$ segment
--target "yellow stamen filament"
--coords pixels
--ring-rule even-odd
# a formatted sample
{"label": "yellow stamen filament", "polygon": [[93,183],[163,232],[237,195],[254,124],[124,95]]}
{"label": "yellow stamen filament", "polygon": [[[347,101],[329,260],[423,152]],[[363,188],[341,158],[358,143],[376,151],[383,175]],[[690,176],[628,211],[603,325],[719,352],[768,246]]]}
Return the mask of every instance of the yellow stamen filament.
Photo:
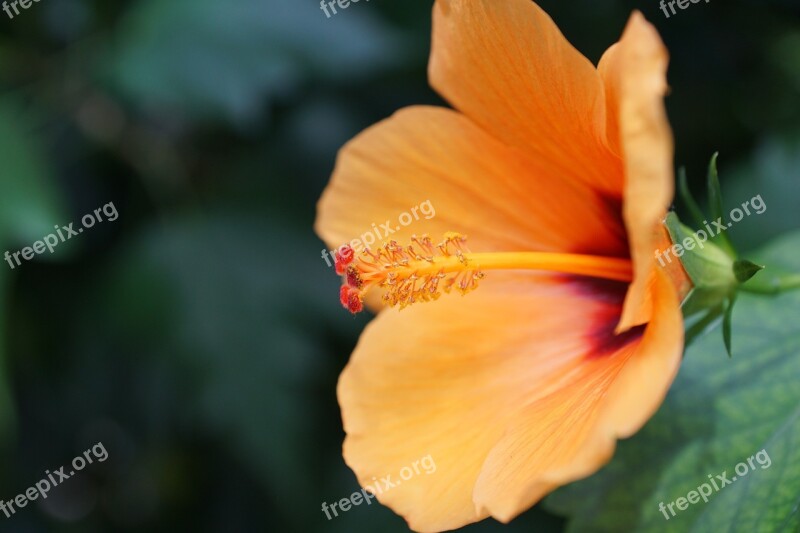
{"label": "yellow stamen filament", "polygon": [[493,270],[538,270],[581,275],[626,282],[630,282],[632,278],[632,269],[630,260],[598,256],[575,254],[533,252],[497,252],[495,253],[465,253],[460,256],[438,257],[430,261],[413,261],[392,270],[397,276],[407,276],[416,275],[420,277],[434,274],[460,272],[468,269]]}
{"label": "yellow stamen filament", "polygon": [[412,245],[402,246],[395,241],[390,241],[374,251],[367,248],[346,267],[345,283],[362,295],[374,285],[384,289],[383,299],[390,306],[398,305],[402,308],[415,302],[436,300],[443,292],[449,292],[454,288],[464,294],[474,289],[487,270],[536,270],[581,275],[626,282],[632,279],[632,263],[626,259],[576,254],[537,252],[506,252],[472,253],[466,247],[466,238],[456,233],[447,233],[441,243],[434,245],[428,236],[412,237]]}

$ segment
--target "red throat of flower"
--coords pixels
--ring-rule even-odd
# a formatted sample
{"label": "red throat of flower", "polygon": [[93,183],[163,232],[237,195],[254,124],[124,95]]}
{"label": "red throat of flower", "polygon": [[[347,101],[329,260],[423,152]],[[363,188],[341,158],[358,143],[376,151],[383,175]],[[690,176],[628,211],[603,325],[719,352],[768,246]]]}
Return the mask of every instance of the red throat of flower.
{"label": "red throat of flower", "polygon": [[428,235],[411,237],[411,245],[403,246],[392,240],[373,250],[367,248],[358,254],[348,245],[343,245],[335,254],[335,268],[338,275],[342,276],[343,284],[340,290],[340,303],[351,312],[357,313],[363,310],[363,298],[370,289],[376,287],[383,291],[382,300],[389,306],[403,308],[415,303],[433,301],[455,289],[463,295],[477,288],[479,281],[485,277],[484,270],[541,270],[582,275],[605,279],[630,282],[632,275],[631,262],[626,259],[582,255],[535,252],[513,252],[471,253],[466,246],[466,237],[454,232],[447,232],[441,242],[435,245]]}

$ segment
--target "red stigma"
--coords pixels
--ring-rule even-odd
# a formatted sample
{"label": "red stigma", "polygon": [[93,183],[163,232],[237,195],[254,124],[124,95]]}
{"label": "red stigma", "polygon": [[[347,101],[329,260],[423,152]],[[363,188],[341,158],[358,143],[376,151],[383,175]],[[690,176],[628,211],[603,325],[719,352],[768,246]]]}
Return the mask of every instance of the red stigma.
{"label": "red stigma", "polygon": [[354,260],[354,250],[348,245],[344,243],[334,254],[335,267],[337,275],[343,275],[347,266]]}
{"label": "red stigma", "polygon": [[356,314],[363,310],[363,305],[358,291],[353,289],[347,285],[343,285],[340,289],[340,301],[343,307],[351,312],[351,313]]}

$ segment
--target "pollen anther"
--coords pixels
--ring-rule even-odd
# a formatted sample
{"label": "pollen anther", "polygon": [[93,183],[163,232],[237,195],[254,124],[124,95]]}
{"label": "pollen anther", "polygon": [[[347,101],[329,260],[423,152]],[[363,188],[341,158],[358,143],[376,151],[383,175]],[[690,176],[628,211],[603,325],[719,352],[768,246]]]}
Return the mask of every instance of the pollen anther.
{"label": "pollen anther", "polygon": [[354,312],[361,310],[363,298],[370,289],[377,287],[383,290],[382,299],[388,305],[403,308],[414,303],[432,301],[454,290],[464,294],[474,290],[485,276],[483,270],[545,271],[578,275],[628,282],[632,279],[632,266],[630,260],[612,257],[527,251],[521,252],[499,252],[473,253],[466,247],[466,237],[454,232],[445,233],[443,240],[435,245],[428,235],[412,236],[410,245],[402,246],[397,241],[391,240],[374,249],[367,248],[360,253],[337,262],[337,271],[343,276],[344,286],[340,297],[344,306]]}

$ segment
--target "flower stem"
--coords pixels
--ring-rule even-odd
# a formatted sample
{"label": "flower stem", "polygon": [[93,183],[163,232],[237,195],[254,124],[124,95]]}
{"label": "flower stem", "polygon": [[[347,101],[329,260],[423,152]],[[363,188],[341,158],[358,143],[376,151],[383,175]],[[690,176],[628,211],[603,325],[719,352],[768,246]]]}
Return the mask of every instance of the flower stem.
{"label": "flower stem", "polygon": [[765,280],[758,276],[740,286],[740,291],[756,294],[762,294],[775,295],[792,290],[800,289],[800,274],[790,274],[779,276],[773,276]]}

